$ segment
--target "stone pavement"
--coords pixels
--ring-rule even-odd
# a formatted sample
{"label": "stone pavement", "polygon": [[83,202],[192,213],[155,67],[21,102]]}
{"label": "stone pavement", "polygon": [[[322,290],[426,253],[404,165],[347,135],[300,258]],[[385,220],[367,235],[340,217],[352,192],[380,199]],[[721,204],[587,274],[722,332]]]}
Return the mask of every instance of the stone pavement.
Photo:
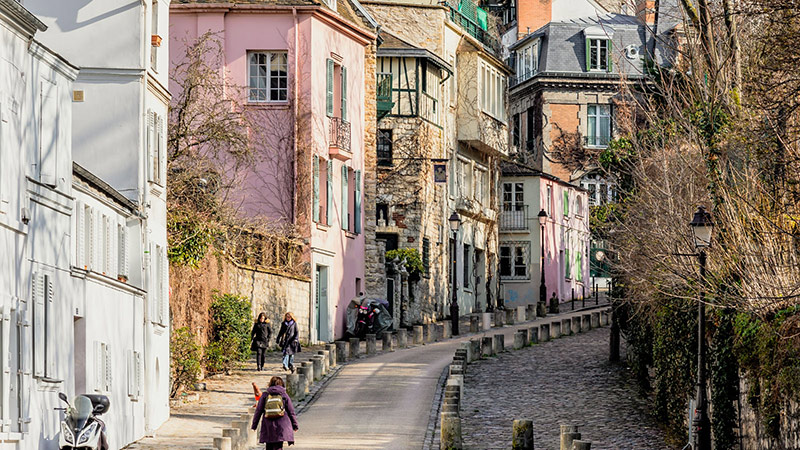
{"label": "stone pavement", "polygon": [[504,353],[470,365],[465,378],[465,392],[462,407],[462,426],[465,449],[510,449],[512,425],[514,419],[533,419],[535,449],[559,450],[559,425],[564,424],[577,425],[583,440],[592,441],[592,450],[616,449],[631,450],[652,450],[669,449],[654,419],[648,415],[647,400],[639,396],[634,381],[628,376],[623,365],[612,365],[607,362],[610,331],[607,327],[547,342],[517,351]]}

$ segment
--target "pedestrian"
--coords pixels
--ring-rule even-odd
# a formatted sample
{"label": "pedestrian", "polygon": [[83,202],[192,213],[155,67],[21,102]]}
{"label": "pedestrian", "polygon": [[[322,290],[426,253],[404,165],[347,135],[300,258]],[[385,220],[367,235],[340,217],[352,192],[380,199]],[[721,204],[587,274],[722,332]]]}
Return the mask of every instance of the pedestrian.
{"label": "pedestrian", "polygon": [[294,373],[295,369],[293,363],[295,354],[300,352],[301,348],[298,339],[298,333],[297,324],[292,313],[291,312],[287,312],[284,317],[279,333],[277,337],[277,341],[281,348],[284,356],[283,359],[283,369],[288,370]]}
{"label": "pedestrian", "polygon": [[260,421],[261,425],[259,442],[266,445],[266,450],[282,449],[285,441],[290,446],[294,444],[294,432],[298,430],[298,426],[292,402],[286,392],[283,379],[277,376],[273,376],[266,391],[261,395],[256,408],[251,426],[251,430],[256,430]]}
{"label": "pedestrian", "polygon": [[269,325],[269,321],[265,313],[261,312],[256,321],[251,332],[251,350],[256,352],[257,371],[262,371],[265,362],[267,350],[269,346],[269,341],[271,337],[272,331]]}

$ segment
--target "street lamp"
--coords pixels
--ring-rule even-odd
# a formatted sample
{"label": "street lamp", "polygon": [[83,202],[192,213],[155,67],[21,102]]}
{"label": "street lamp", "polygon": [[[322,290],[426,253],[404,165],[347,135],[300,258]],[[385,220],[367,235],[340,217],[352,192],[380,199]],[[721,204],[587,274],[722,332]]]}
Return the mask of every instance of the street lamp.
{"label": "street lamp", "polygon": [[710,422],[707,411],[706,388],[705,354],[706,350],[704,335],[705,316],[704,293],[702,286],[705,281],[706,263],[706,248],[710,248],[713,228],[713,222],[710,214],[700,205],[690,224],[696,249],[700,252],[698,254],[700,266],[700,287],[698,307],[698,357],[696,401],[694,415],[692,422],[694,441],[693,446],[694,450],[711,450],[711,443]]}
{"label": "street lamp", "polygon": [[453,233],[453,243],[452,256],[453,260],[452,279],[452,298],[450,306],[450,311],[452,323],[452,335],[459,335],[459,311],[457,289],[457,233],[461,223],[461,219],[457,213],[453,212],[449,219],[449,223],[450,229]]}
{"label": "street lamp", "polygon": [[537,314],[544,317],[544,314],[539,314],[545,311],[545,307],[547,296],[547,291],[545,281],[545,253],[544,249],[545,245],[544,230],[545,223],[548,216],[545,210],[542,208],[538,214],[538,220],[540,225],[541,235],[541,251],[540,266],[541,268],[540,285],[539,304],[537,308]]}

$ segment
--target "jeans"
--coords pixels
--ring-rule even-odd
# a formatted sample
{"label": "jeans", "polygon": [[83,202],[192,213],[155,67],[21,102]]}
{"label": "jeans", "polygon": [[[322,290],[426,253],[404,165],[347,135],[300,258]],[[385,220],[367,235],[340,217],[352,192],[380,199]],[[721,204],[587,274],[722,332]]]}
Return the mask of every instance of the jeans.
{"label": "jeans", "polygon": [[267,348],[256,347],[256,356],[257,366],[258,370],[262,370],[265,363],[266,358]]}
{"label": "jeans", "polygon": [[283,366],[289,368],[293,367],[294,358],[294,354],[284,354],[283,361]]}

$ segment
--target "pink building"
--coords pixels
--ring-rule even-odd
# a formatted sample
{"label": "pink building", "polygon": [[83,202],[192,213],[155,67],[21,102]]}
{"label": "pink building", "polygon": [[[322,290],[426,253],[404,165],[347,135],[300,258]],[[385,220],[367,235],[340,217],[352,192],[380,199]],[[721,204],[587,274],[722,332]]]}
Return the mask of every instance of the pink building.
{"label": "pink building", "polygon": [[365,146],[368,118],[374,119],[374,98],[368,99],[365,92],[374,92],[374,73],[367,78],[367,69],[374,66],[374,35],[367,16],[355,14],[359,6],[344,0],[321,3],[304,0],[285,2],[251,0],[247,2],[215,3],[173,0],[170,13],[170,49],[173,62],[184,54],[184,47],[209,31],[214,32],[224,51],[224,69],[232,81],[241,87],[247,105],[263,124],[259,137],[263,150],[242,186],[242,209],[248,216],[293,227],[307,244],[306,257],[310,265],[311,296],[308,300],[310,321],[308,325],[312,341],[331,341],[344,335],[346,304],[363,289],[365,248],[363,207]]}

